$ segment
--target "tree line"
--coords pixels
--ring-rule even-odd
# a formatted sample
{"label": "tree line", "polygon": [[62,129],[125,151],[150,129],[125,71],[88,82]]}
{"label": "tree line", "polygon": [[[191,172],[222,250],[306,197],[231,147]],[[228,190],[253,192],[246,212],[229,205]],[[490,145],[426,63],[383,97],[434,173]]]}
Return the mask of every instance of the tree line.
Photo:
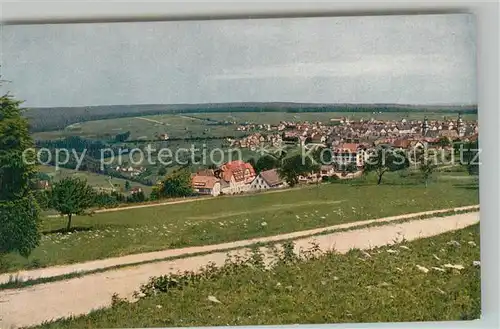
{"label": "tree line", "polygon": [[169,114],[250,112],[286,112],[290,113],[311,112],[387,112],[430,111],[436,113],[455,113],[459,111],[463,113],[477,114],[477,106],[448,106],[434,107],[381,104],[305,104],[283,103],[231,103],[229,104],[217,104],[209,105],[205,104],[183,105],[163,105],[159,104],[99,106],[81,107],[35,108],[28,110],[24,115],[28,118],[31,132],[38,132],[63,129],[69,125],[87,121],[112,119],[119,118],[140,116]]}

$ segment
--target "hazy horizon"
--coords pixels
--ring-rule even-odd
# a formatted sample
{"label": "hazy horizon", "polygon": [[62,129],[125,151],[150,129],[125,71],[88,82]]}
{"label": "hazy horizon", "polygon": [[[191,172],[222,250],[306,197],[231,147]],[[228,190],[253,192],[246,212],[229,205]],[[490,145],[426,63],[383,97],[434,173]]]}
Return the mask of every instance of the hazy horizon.
{"label": "hazy horizon", "polygon": [[[123,104],[103,104],[89,105],[67,106],[29,106],[28,108],[51,108],[74,107],[76,108],[87,107],[122,106],[179,106],[212,105],[235,104],[293,104],[319,105],[334,106],[339,105],[354,106],[360,105],[369,106],[392,106],[425,107],[430,107],[434,108],[439,107],[477,107],[478,103],[455,103],[425,104],[391,103],[326,103],[304,102],[271,101],[259,102],[249,101],[247,102],[225,102],[215,103],[211,102],[205,103],[145,103]],[[26,107],[23,104],[22,107]]]}
{"label": "hazy horizon", "polygon": [[476,33],[473,14],[451,14],[445,15],[374,16],[193,21],[20,25],[2,26],[2,79],[12,81],[1,87],[24,101],[26,107],[73,107],[127,105],[164,105],[242,103],[388,104],[434,106],[477,105],[476,76]]}

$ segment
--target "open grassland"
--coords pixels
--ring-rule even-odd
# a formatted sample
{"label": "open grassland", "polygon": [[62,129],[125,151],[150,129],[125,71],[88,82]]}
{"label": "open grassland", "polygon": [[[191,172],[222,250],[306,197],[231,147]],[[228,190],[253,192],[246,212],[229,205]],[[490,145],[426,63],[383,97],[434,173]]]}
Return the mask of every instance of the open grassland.
{"label": "open grassland", "polygon": [[[38,167],[39,171],[45,173],[53,177],[54,183],[66,177],[77,177],[82,179],[86,179],[88,184],[91,186],[99,188],[110,189],[114,186],[119,192],[125,193],[124,187],[127,180],[118,178],[111,177],[104,175],[102,175],[85,171],[79,171],[63,168],[59,168],[56,172],[56,168],[52,166],[46,166],[42,165]],[[139,183],[130,181],[131,187],[138,187],[142,188],[145,193],[148,194],[151,192],[152,188],[151,186],[147,186]]]}
{"label": "open grassland", "polygon": [[[158,169],[158,166],[165,165],[169,168],[174,168],[177,157],[179,165],[194,158],[194,162],[191,168],[196,169],[197,163],[201,168],[205,168],[213,162],[221,163],[228,162],[232,160],[247,160],[251,158],[256,158],[260,155],[256,151],[252,151],[248,149],[242,149],[230,148],[228,144],[222,139],[201,139],[199,140],[174,140],[151,142],[144,142],[140,141],[127,144],[135,144],[131,147],[143,148],[150,144],[152,150],[151,155],[151,162],[149,162],[146,150],[143,155],[137,152],[130,154],[125,154],[119,157],[116,153],[114,157],[105,158],[105,163],[109,165],[120,165],[125,166],[129,165],[149,167],[155,171],[154,168]],[[159,151],[163,149],[167,149],[171,151],[171,156],[164,152],[162,160],[158,156]],[[189,150],[193,150],[192,156]]]}
{"label": "open grassland", "polygon": [[42,222],[43,237],[40,245],[28,259],[12,254],[7,256],[7,264],[2,267],[3,272],[26,268],[43,267],[165,249],[212,244],[280,234],[344,223],[416,212],[478,204],[478,186],[475,182],[456,180],[437,180],[426,187],[412,177],[401,178],[398,174],[387,174],[381,186],[375,185],[375,177],[370,177],[358,181],[310,186],[282,191],[278,193],[261,193],[252,195],[228,196],[194,202],[95,214],[91,217],[79,216],[73,218],[74,233],[68,234],[59,233],[65,226],[65,218],[45,218]]}
{"label": "open grassland", "polygon": [[481,310],[480,265],[473,263],[480,260],[480,240],[479,223],[468,228],[432,237],[366,251],[352,250],[345,254],[331,252],[321,255],[314,253],[303,253],[304,258],[298,259],[285,251],[273,267],[266,269],[257,253],[248,263],[236,259],[219,269],[209,266],[197,274],[190,272],[170,277],[154,278],[141,291],[146,294],[133,304],[117,299],[111,308],[94,311],[87,315],[43,324],[39,328],[169,327],[186,326],[265,325],[378,322],[397,322],[467,320],[479,318]]}
{"label": "open grassland", "polygon": [[[422,112],[408,111],[410,112],[385,112],[381,113],[363,112],[307,112],[299,113],[277,112],[252,113],[244,112],[220,113],[204,113],[190,114],[191,117],[196,117],[202,119],[210,119],[220,121],[226,121],[241,123],[250,122],[258,124],[276,124],[282,121],[290,121],[294,122],[301,121],[314,121],[327,122],[331,119],[338,119],[346,117],[352,120],[369,120],[373,118],[376,120],[402,120],[403,118],[407,120],[422,120],[427,116],[429,120],[442,120],[446,117],[455,120],[458,114],[448,113]],[[464,120],[477,120],[477,115],[471,114],[467,114],[462,116]]]}
{"label": "open grassland", "polygon": [[236,125],[207,125],[207,121],[192,117],[181,115],[153,115],[155,116],[131,117],[91,121],[73,124],[62,130],[35,133],[33,138],[42,140],[47,139],[54,139],[75,136],[98,139],[103,138],[111,138],[115,135],[129,131],[131,134],[129,138],[133,140],[142,139],[155,139],[160,134],[167,133],[170,137],[177,138],[188,138],[209,136],[216,137],[233,136],[242,135],[242,133],[236,131]]}

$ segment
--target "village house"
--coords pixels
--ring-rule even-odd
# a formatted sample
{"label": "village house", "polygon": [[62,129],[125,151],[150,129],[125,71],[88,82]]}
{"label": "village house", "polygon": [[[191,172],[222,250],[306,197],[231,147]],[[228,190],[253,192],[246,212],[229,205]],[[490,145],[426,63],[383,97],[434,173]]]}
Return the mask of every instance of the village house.
{"label": "village house", "polygon": [[208,195],[217,196],[221,194],[221,184],[220,179],[214,176],[204,175],[209,173],[198,173],[192,177],[192,185],[195,192],[202,195]]}
{"label": "village house", "polygon": [[256,175],[255,171],[251,164],[244,162],[240,160],[236,160],[224,164],[217,170],[215,172],[215,176],[226,182],[228,184],[223,188],[221,189],[222,193],[227,194],[233,194],[245,192],[249,190],[251,182],[255,179]]}
{"label": "village house", "polygon": [[50,187],[50,182],[47,180],[41,180],[37,182],[37,188],[43,190],[48,190]]}
{"label": "village house", "polygon": [[332,156],[332,161],[340,166],[347,166],[353,162],[357,168],[362,168],[368,156],[364,145],[355,143],[345,143],[337,146],[333,149]]}
{"label": "village house", "polygon": [[321,177],[331,177],[335,175],[335,169],[333,165],[322,165],[320,168],[320,173]]}
{"label": "village house", "polygon": [[117,188],[115,187],[110,187],[96,186],[92,186],[92,189],[97,192],[100,193],[110,193],[117,192]]}
{"label": "village house", "polygon": [[393,147],[397,149],[404,150],[409,149],[412,143],[412,141],[408,139],[397,139],[392,143]]}
{"label": "village house", "polygon": [[143,192],[143,191],[141,187],[132,187],[129,192],[131,193],[129,194],[135,194]]}
{"label": "village house", "polygon": [[298,177],[299,183],[304,184],[308,184],[317,183],[321,182],[322,178],[320,173],[310,173],[312,174],[304,175],[299,175]]}
{"label": "village house", "polygon": [[169,138],[168,134],[167,133],[163,133],[159,135],[158,138],[160,140],[168,140]]}
{"label": "village house", "polygon": [[122,167],[118,166],[114,169],[118,172],[126,173],[130,175],[131,176],[137,176],[141,174],[141,173],[145,171],[145,167],[135,168],[131,166],[127,167]]}
{"label": "village house", "polygon": [[459,133],[455,130],[443,130],[439,132],[438,136],[442,137],[446,137],[452,140],[459,138]]}
{"label": "village house", "polygon": [[286,187],[287,185],[280,177],[278,173],[277,169],[270,169],[272,170],[263,171],[254,179],[250,185],[250,190],[265,190],[269,189]]}
{"label": "village house", "polygon": [[197,193],[216,196],[220,194],[235,194],[245,192],[250,189],[250,185],[256,176],[254,168],[248,163],[239,160],[235,160],[224,164],[219,169],[205,169],[197,172],[196,174],[192,176],[192,184],[193,188]]}

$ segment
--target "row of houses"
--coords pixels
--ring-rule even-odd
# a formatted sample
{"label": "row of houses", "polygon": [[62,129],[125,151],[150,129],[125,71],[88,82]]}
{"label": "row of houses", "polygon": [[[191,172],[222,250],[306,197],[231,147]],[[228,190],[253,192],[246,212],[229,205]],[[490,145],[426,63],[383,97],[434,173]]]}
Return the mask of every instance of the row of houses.
{"label": "row of houses", "polygon": [[247,148],[254,151],[260,147],[267,146],[277,147],[281,146],[283,142],[281,134],[272,134],[264,135],[260,133],[255,133],[250,135],[239,140],[229,140],[230,144],[230,148],[231,147]]}
{"label": "row of houses", "polygon": [[134,177],[138,176],[144,172],[145,172],[146,168],[142,167],[135,168],[131,166],[117,166],[113,169],[115,169],[115,171],[130,175],[130,177]]}
{"label": "row of houses", "polygon": [[[288,185],[280,176],[277,169],[272,169],[261,172],[257,174],[251,164],[239,160],[235,160],[227,163],[217,169],[203,169],[192,175],[192,185],[194,190],[199,194],[217,196],[222,194],[229,195],[268,190],[287,187]],[[336,176],[340,179],[344,179],[353,178],[359,175],[362,171],[358,169],[355,173],[338,172],[333,165],[322,165],[319,172],[308,174],[307,176],[298,176],[299,183],[307,184],[320,182],[324,177],[329,177]]]}
{"label": "row of houses", "polygon": [[[457,139],[461,139],[478,133],[478,127],[477,122],[465,122],[460,114],[456,120],[447,119],[445,120],[429,120],[426,118],[422,120],[377,120],[373,119],[364,121],[366,120],[351,121],[347,118],[335,119],[330,120],[330,124],[324,124],[320,122],[282,122],[277,125],[269,125],[270,131],[276,131],[281,135],[283,140],[288,140],[293,139],[299,144],[303,144],[307,142],[320,143],[331,145],[336,142],[341,143],[355,140],[361,143],[372,143],[379,139],[386,138],[409,138],[416,137],[435,138],[446,137],[453,140]],[[263,125],[252,126],[252,128],[258,128]],[[243,126],[238,128],[243,131]],[[243,140],[243,145],[248,143]]]}
{"label": "row of houses", "polygon": [[199,194],[217,196],[221,194],[231,195],[254,191],[285,187],[286,183],[280,178],[276,169],[267,170],[257,174],[251,164],[239,160],[235,160],[224,164],[219,168],[214,170],[206,169],[199,171],[192,176],[192,185],[194,190]]}

